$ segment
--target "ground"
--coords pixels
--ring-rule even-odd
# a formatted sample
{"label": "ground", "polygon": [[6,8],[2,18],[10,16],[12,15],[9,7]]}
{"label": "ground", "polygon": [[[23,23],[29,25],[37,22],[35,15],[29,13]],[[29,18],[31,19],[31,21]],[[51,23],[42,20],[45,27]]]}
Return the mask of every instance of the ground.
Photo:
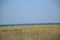
{"label": "ground", "polygon": [[12,26],[0,27],[0,40],[60,40],[60,25],[27,25],[23,26]]}

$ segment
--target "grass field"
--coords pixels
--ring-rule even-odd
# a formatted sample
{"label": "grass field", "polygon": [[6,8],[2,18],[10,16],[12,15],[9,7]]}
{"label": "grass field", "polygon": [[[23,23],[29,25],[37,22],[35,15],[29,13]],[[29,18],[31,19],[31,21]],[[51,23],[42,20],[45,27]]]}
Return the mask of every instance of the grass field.
{"label": "grass field", "polygon": [[8,27],[0,27],[0,40],[60,40],[60,25],[26,25],[24,26],[11,26],[13,27],[9,26],[10,27],[6,26]]}

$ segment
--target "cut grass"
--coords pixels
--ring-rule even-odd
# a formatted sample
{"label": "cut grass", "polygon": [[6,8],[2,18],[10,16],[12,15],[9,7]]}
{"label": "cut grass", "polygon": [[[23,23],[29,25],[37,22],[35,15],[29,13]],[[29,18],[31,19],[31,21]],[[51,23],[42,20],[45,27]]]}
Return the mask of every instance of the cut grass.
{"label": "cut grass", "polygon": [[27,25],[29,26],[25,25],[27,26],[16,26],[10,27],[12,26],[8,27],[0,27],[0,40],[60,40],[60,25]]}

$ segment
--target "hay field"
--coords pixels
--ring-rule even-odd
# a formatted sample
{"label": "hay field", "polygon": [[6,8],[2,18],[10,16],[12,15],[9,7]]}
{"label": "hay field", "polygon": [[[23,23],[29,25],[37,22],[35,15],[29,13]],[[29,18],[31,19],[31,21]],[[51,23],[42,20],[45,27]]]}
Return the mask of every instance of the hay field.
{"label": "hay field", "polygon": [[26,25],[24,26],[11,26],[13,27],[9,26],[10,27],[6,26],[8,27],[0,27],[0,40],[60,40],[60,25]]}

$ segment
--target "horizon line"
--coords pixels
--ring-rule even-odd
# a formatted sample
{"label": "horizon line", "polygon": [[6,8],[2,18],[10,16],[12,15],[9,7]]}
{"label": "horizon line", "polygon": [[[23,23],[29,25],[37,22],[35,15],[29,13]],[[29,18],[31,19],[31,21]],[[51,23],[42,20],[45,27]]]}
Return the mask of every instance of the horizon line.
{"label": "horizon line", "polygon": [[29,23],[25,24],[8,24],[2,25],[4,24],[0,25],[1,26],[19,26],[30,25],[60,25],[60,23]]}

